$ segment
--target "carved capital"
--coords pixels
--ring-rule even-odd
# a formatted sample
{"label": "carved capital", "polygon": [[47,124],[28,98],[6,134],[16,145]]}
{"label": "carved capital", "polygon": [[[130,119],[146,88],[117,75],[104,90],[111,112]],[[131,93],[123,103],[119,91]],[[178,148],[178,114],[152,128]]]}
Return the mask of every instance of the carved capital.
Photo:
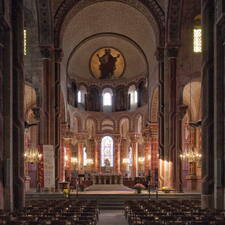
{"label": "carved capital", "polygon": [[166,51],[168,59],[169,58],[176,58],[178,55],[178,47],[167,47]]}
{"label": "carved capital", "polygon": [[53,49],[51,47],[45,46],[41,46],[40,49],[41,55],[43,59],[52,59],[53,57]]}
{"label": "carved capital", "polygon": [[55,48],[55,59],[56,63],[61,63],[63,57],[63,53],[62,49],[57,48],[56,50]]}

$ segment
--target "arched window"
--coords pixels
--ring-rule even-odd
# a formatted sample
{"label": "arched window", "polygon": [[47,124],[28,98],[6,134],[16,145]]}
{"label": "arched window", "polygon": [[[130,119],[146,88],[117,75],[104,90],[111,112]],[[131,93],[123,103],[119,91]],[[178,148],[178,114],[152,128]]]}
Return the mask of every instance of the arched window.
{"label": "arched window", "polygon": [[106,112],[112,112],[112,102],[113,92],[111,88],[105,88],[102,93],[103,101],[103,111]]}
{"label": "arched window", "polygon": [[78,103],[81,103],[82,102],[81,97],[81,91],[79,90],[77,95],[77,99]]}
{"label": "arched window", "polygon": [[130,86],[128,92],[130,107],[129,106],[130,110],[133,110],[137,108],[138,98],[138,93],[136,89],[135,85],[131,85],[133,86]]}
{"label": "arched window", "polygon": [[129,151],[128,155],[129,161],[129,166],[131,167],[133,163],[131,162],[133,162],[132,151],[132,147],[129,147]]}
{"label": "arched window", "polygon": [[101,147],[101,166],[104,167],[108,165],[108,166],[113,167],[113,140],[110,136],[106,136],[102,138]]}
{"label": "arched window", "polygon": [[87,149],[85,146],[83,149],[83,165],[86,166],[87,166]]}
{"label": "arched window", "polygon": [[194,18],[193,36],[193,49],[194,53],[201,53],[202,51],[202,33],[201,20],[201,16],[199,15]]}
{"label": "arched window", "polygon": [[111,106],[112,104],[112,97],[110,93],[108,92],[107,92],[103,94],[103,105],[106,106]]}

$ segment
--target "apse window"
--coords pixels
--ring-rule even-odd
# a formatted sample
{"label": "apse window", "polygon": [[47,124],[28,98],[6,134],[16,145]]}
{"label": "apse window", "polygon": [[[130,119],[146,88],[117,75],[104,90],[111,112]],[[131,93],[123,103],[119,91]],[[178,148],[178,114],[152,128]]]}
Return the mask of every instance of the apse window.
{"label": "apse window", "polygon": [[77,98],[78,103],[81,103],[82,102],[81,91],[78,91]]}
{"label": "apse window", "polygon": [[112,104],[112,97],[110,93],[108,92],[107,92],[103,94],[103,105],[106,106],[111,106]]}
{"label": "apse window", "polygon": [[27,53],[27,31],[28,30],[24,29],[24,35],[23,33],[24,39],[24,54],[26,57]]}
{"label": "apse window", "polygon": [[86,166],[87,166],[87,149],[85,146],[83,149],[83,165]]}
{"label": "apse window", "polygon": [[198,28],[194,28],[193,32],[194,46],[193,46],[194,48],[194,52],[197,53],[201,53],[202,51],[202,30],[199,26]]}
{"label": "apse window", "polygon": [[108,136],[106,136],[102,138],[101,145],[101,166],[104,167],[113,167],[113,141],[112,137]]}

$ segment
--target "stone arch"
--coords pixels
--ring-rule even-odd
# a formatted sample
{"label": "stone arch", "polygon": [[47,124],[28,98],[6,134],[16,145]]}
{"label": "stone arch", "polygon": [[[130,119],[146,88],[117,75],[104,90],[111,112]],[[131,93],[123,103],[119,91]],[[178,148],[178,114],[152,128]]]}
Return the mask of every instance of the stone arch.
{"label": "stone arch", "polygon": [[97,129],[97,121],[94,119],[90,117],[86,119],[86,123],[85,130],[87,130],[88,137],[89,139],[93,139],[95,136]]}
{"label": "stone arch", "polygon": [[139,133],[140,134],[142,133],[143,125],[143,119],[144,121],[143,116],[141,113],[139,113],[135,115],[134,118],[134,129],[135,133]]}
{"label": "stone arch", "polygon": [[104,118],[101,122],[101,131],[105,131],[104,132],[108,131],[113,132],[115,129],[115,124],[113,120],[114,119],[108,118]]}
{"label": "stone arch", "polygon": [[127,138],[130,130],[130,119],[127,117],[122,117],[119,122],[119,132],[122,138]]}
{"label": "stone arch", "polygon": [[[127,4],[132,7],[133,7],[142,13],[150,22],[153,26],[153,28],[158,37],[159,42],[158,44],[163,46],[164,42],[165,32],[165,13],[156,0],[151,0],[147,1],[143,0],[135,1],[137,0],[120,0],[121,3]],[[54,18],[54,27],[55,39],[54,41],[56,46],[59,47],[60,45],[60,33],[67,16],[70,11],[73,10],[77,13],[80,10],[88,6],[97,2],[101,2],[103,0],[88,0],[82,1],[64,0],[60,6],[57,10],[55,15]]]}

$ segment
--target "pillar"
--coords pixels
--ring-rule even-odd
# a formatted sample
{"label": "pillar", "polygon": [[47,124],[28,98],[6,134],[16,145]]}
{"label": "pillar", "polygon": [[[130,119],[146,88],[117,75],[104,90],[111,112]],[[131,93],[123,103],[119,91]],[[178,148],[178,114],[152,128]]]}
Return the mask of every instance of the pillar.
{"label": "pillar", "polygon": [[182,162],[180,156],[181,155],[183,150],[182,149],[183,145],[182,144],[182,125],[183,117],[185,116],[187,109],[188,106],[184,105],[180,105],[178,106],[177,121],[176,137],[177,141],[176,143],[177,153],[177,165],[176,182],[176,186],[175,186],[177,191],[179,192],[183,192],[182,176]]}
{"label": "pillar", "polygon": [[165,130],[164,126],[165,114],[165,99],[164,92],[165,86],[164,88],[165,83],[164,72],[164,48],[160,47],[159,46],[156,52],[156,58],[158,62],[159,84],[159,110],[158,108],[159,122],[159,182],[161,186],[164,186],[164,147],[165,143],[164,138],[165,138],[164,134]]}
{"label": "pillar", "polygon": [[177,98],[177,78],[176,80],[177,74],[177,62],[178,48],[174,47],[167,47],[166,52],[167,50],[167,62],[168,72],[167,70],[168,75],[165,81],[165,87],[166,91],[164,93],[164,103],[167,102],[164,113],[166,113],[164,120],[165,124],[164,129],[164,138],[165,142],[164,157],[164,183],[170,188],[175,188],[176,180],[176,171],[177,167],[176,163],[177,163],[176,157],[177,153],[176,148],[176,128],[177,130],[176,123]]}
{"label": "pillar", "polygon": [[119,134],[118,136],[114,136],[114,164],[115,162],[114,169],[114,174],[115,174],[119,175],[120,173],[120,143],[121,139]]}
{"label": "pillar", "polygon": [[60,94],[61,90],[60,85],[60,65],[62,58],[62,50],[60,49],[55,49],[55,68],[54,87],[54,94],[55,92],[54,98],[54,102],[55,118],[54,116],[55,122],[55,127],[54,131],[55,137],[54,135],[55,155],[55,178],[56,184],[55,182],[56,191],[58,191],[58,183],[60,179],[60,141],[61,137],[60,133],[61,129],[60,122],[60,111],[61,113],[60,107],[61,103],[60,102]]}
{"label": "pillar", "polygon": [[128,167],[126,163],[123,162],[124,157],[125,158],[128,158],[128,152],[127,139],[126,139],[122,137],[120,141],[120,172],[124,177],[126,173],[127,174],[128,171],[127,170]]}
{"label": "pillar", "polygon": [[[225,16],[225,1],[214,1],[217,6],[214,7],[218,9],[217,13],[218,13],[215,23],[214,27],[215,33],[215,58],[214,88],[215,86],[214,93],[214,144],[214,165],[215,183],[214,187],[215,189],[214,198],[215,208],[220,209],[225,209],[225,199],[224,201],[225,193],[224,189],[225,187],[225,176],[224,169],[225,169],[224,165],[225,161],[224,156],[225,156],[224,149],[225,140],[224,139],[224,122],[225,124],[224,118],[225,114],[224,107],[224,88],[225,60],[225,22],[224,24]],[[209,13],[210,8],[206,12],[207,8],[205,5],[205,13]],[[212,29],[212,23],[210,23],[210,29]],[[214,5],[211,2],[210,5]]]}
{"label": "pillar", "polygon": [[24,181],[24,87],[25,81],[23,71],[23,29],[23,0],[12,0],[12,24],[13,46],[13,108],[13,191],[14,205],[14,209],[19,209],[23,208],[25,204]]}
{"label": "pillar", "polygon": [[100,167],[101,169],[101,154],[100,156],[101,152],[101,137],[96,137],[95,142],[95,161],[94,159],[95,165],[95,169],[96,173],[100,173],[101,172]]}
{"label": "pillar", "polygon": [[213,92],[214,60],[214,12],[214,1],[208,0],[202,0],[202,29],[203,27],[202,34],[203,37],[202,42],[202,97],[203,95],[202,102],[202,151],[203,155],[202,160],[202,208],[213,208],[214,206],[213,202],[214,184],[214,163],[213,140],[214,131],[213,128],[213,118],[214,114],[213,105]]}
{"label": "pillar", "polygon": [[133,160],[132,171],[132,176],[134,177],[138,177],[138,136],[134,134],[131,135],[131,139],[132,155],[133,159],[132,162]]}
{"label": "pillar", "polygon": [[143,135],[144,141],[144,150],[145,164],[144,168],[145,176],[148,176],[149,172],[151,169],[151,155],[150,140],[150,132],[149,128],[145,130]]}
{"label": "pillar", "polygon": [[83,173],[84,172],[83,167],[83,153],[84,141],[82,137],[78,137],[78,169],[79,173]]}
{"label": "pillar", "polygon": [[[4,142],[3,134],[4,128],[3,119],[4,121],[3,114],[3,59],[4,49],[4,45],[3,41],[4,41],[2,37],[0,37],[1,38],[0,41],[0,209],[3,209],[4,207],[4,193],[3,186],[4,180],[3,182],[4,176],[3,172],[4,158],[3,159],[4,154],[3,151],[4,151],[3,140]],[[0,32],[2,33],[4,29],[0,28]]]}

